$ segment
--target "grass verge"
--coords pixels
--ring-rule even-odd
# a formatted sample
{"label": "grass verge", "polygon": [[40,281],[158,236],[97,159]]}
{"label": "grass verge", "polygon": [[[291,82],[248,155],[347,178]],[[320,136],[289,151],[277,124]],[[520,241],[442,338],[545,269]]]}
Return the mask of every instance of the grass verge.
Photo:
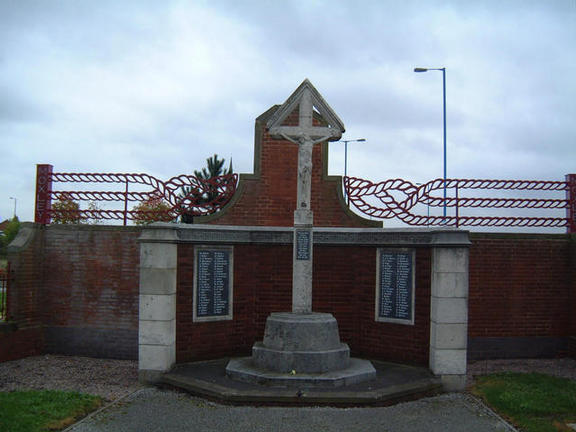
{"label": "grass verge", "polygon": [[476,378],[478,380],[471,391],[485,400],[493,409],[513,423],[525,432],[545,432],[574,431],[567,426],[567,423],[576,423],[576,382],[570,380],[537,373],[499,373]]}
{"label": "grass verge", "polygon": [[101,406],[103,401],[100,397],[72,392],[56,391],[18,391],[12,392],[0,393],[0,431],[13,432],[28,432],[57,431],[65,428]]}

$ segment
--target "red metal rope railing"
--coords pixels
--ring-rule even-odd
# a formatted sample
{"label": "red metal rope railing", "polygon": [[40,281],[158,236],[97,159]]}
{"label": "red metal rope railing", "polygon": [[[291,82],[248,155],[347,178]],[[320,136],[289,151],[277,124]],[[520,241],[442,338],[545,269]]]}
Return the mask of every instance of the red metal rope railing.
{"label": "red metal rope railing", "polygon": [[[54,173],[51,165],[38,165],[37,172],[36,213],[35,220],[39,223],[49,223],[55,212],[52,208],[52,201],[64,197],[69,200],[74,200],[95,202],[115,202],[124,204],[124,209],[102,209],[98,208],[78,209],[58,209],[59,214],[70,213],[71,216],[81,219],[117,219],[125,221],[146,218],[160,220],[172,220],[181,215],[198,216],[211,214],[223,208],[230,200],[236,191],[238,175],[232,174],[206,179],[202,179],[188,175],[179,175],[163,181],[147,174],[135,173]],[[111,191],[89,190],[53,190],[54,183],[95,184],[115,184],[122,185],[124,190]],[[143,202],[151,199],[165,203],[161,211],[128,210],[129,202]],[[150,191],[129,191],[131,185],[147,186]]]}
{"label": "red metal rope railing", "polygon": [[[504,227],[567,227],[572,231],[575,225],[576,175],[568,175],[564,181],[508,180],[468,179],[438,179],[419,185],[400,179],[392,179],[376,183],[353,177],[344,177],[344,188],[350,202],[361,212],[372,217],[384,219],[397,218],[409,225],[493,226]],[[459,216],[459,208],[522,209],[567,209],[566,217],[498,216]],[[523,197],[515,198],[459,197],[459,193],[464,190],[481,190],[555,192],[566,193],[566,198],[527,198]],[[439,216],[419,215],[413,211],[416,204],[423,204],[432,207],[456,208],[456,215]],[[453,189],[457,196],[445,198],[432,196],[431,192],[444,189],[444,182],[447,189]]]}

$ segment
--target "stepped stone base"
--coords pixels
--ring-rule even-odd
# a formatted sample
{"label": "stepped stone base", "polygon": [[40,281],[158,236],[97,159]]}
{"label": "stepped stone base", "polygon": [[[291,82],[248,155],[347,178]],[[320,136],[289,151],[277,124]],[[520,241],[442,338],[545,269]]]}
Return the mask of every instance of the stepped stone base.
{"label": "stepped stone base", "polygon": [[267,319],[263,341],[263,345],[270,349],[290,351],[304,351],[327,350],[340,348],[340,340],[337,322],[333,315],[328,313],[299,313],[278,312],[271,313]]}
{"label": "stepped stone base", "polygon": [[320,405],[343,406],[374,405],[384,405],[433,395],[443,391],[440,379],[432,375],[428,369],[377,361],[370,362],[376,369],[376,379],[349,385],[333,386],[273,385],[262,385],[255,382],[249,383],[231,379],[223,373],[230,359],[224,358],[215,360],[178,364],[169,373],[162,375],[162,384],[176,387],[202,397],[230,403],[254,403],[259,405],[274,404],[301,406],[306,405],[316,406]]}
{"label": "stepped stone base", "polygon": [[322,373],[347,368],[350,362],[349,348],[347,344],[341,343],[337,349],[316,351],[283,351],[266,348],[261,342],[256,342],[252,349],[252,359],[255,366],[259,368],[266,369],[282,373],[289,373],[293,371],[300,373]]}
{"label": "stepped stone base", "polygon": [[335,387],[353,384],[376,378],[376,371],[369,361],[350,358],[350,350],[347,344],[341,343],[336,319],[330,314],[324,313],[272,313],[267,319],[263,342],[255,342],[252,351],[252,357],[231,360],[226,369],[226,375],[235,380],[272,386],[297,387]]}
{"label": "stepped stone base", "polygon": [[250,383],[276,387],[299,388],[305,388],[314,387],[325,388],[346,386],[374,379],[376,378],[376,370],[369,361],[355,358],[350,358],[348,367],[340,370],[321,373],[297,373],[295,374],[275,372],[255,366],[250,357],[230,360],[226,368],[226,374],[229,378],[239,381]]}

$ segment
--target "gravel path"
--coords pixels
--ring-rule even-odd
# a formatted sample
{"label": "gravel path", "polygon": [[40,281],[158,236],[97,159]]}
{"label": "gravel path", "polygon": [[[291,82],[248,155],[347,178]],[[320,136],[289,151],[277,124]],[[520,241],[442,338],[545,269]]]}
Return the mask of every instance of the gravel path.
{"label": "gravel path", "polygon": [[495,360],[477,361],[468,365],[468,385],[473,384],[475,376],[501,372],[524,372],[528,373],[535,372],[576,380],[576,360],[567,358],[559,359],[517,359]]}
{"label": "gravel path", "polygon": [[[110,401],[131,393],[142,387],[138,383],[137,361],[100,359],[54,355],[44,355],[8,362],[0,363],[0,391],[7,391],[33,389],[45,389],[68,390],[98,395]],[[533,372],[540,372],[576,380],[576,360],[570,359],[558,359],[502,360],[478,361],[468,365],[469,384],[473,383],[473,376],[502,371]]]}
{"label": "gravel path", "polygon": [[66,390],[98,395],[110,401],[129,394],[141,387],[138,383],[137,361],[101,359],[55,355],[42,355],[8,362],[0,363],[0,391],[27,390],[38,390],[42,389],[57,390]]}

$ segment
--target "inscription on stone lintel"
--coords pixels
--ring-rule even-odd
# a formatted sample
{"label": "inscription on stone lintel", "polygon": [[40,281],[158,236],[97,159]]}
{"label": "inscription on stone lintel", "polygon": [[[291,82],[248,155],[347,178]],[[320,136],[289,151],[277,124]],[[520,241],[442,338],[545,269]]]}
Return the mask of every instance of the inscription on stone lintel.
{"label": "inscription on stone lintel", "polygon": [[232,268],[233,256],[231,247],[196,247],[195,252],[194,308],[194,321],[206,321],[226,319],[232,319]]}
{"label": "inscription on stone lintel", "polygon": [[296,252],[296,260],[310,260],[311,240],[311,230],[296,230],[296,246],[295,244]]}
{"label": "inscription on stone lintel", "polygon": [[414,324],[414,275],[415,270],[414,261],[414,250],[406,249],[378,249],[378,256],[376,298],[376,321],[394,322],[404,324]]}

